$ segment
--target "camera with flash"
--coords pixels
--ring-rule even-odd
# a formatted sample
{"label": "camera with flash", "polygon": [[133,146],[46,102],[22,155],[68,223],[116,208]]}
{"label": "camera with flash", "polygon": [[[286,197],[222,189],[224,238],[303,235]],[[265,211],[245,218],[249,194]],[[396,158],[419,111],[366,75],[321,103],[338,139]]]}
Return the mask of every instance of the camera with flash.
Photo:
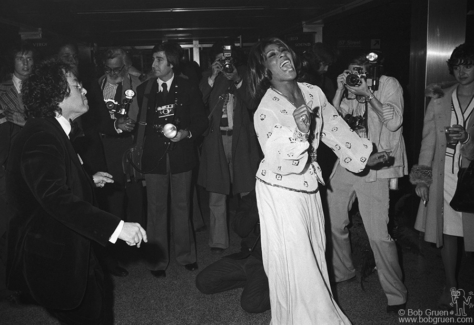
{"label": "camera with flash", "polygon": [[109,112],[117,114],[124,116],[128,115],[129,107],[132,102],[135,95],[135,92],[131,89],[129,89],[124,92],[125,96],[125,97],[122,101],[122,103],[119,103],[113,99],[106,99],[104,100],[107,108]]}
{"label": "camera with flash", "polygon": [[379,84],[379,79],[382,73],[382,67],[381,61],[378,54],[371,52],[366,56],[366,60],[367,60],[365,64],[366,68],[366,72],[364,73],[362,68],[358,67],[354,67],[353,71],[348,72],[346,79],[346,84],[350,86],[360,86],[362,82],[361,79],[365,79],[369,88],[373,91],[378,90]]}
{"label": "camera with flash", "polygon": [[231,45],[224,45],[222,49],[223,51],[223,58],[219,61],[221,64],[223,68],[223,71],[227,73],[232,73],[233,71],[233,66],[232,49]]}

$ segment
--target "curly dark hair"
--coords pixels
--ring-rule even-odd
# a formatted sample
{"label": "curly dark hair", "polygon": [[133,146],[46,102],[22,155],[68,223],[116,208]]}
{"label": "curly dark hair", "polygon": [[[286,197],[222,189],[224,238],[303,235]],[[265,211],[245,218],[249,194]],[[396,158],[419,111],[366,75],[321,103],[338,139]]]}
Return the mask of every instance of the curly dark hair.
{"label": "curly dark hair", "polygon": [[276,37],[270,37],[259,41],[253,45],[249,53],[248,61],[249,75],[249,89],[255,103],[258,104],[265,93],[269,89],[271,85],[272,73],[265,66],[266,57],[265,54],[265,49],[268,45],[275,44],[288,50],[292,56],[296,70],[299,71],[301,64],[294,51],[282,40]]}
{"label": "curly dark hair", "polygon": [[455,48],[451,55],[450,59],[447,62],[450,75],[454,75],[453,70],[455,66],[460,65],[474,65],[474,43],[464,43]]}
{"label": "curly dark hair", "polygon": [[70,93],[70,89],[67,80],[66,73],[72,72],[72,67],[55,59],[49,59],[36,66],[33,72],[22,84],[22,99],[25,106],[26,118],[35,118],[56,117],[56,112],[62,114],[61,108],[58,106]]}

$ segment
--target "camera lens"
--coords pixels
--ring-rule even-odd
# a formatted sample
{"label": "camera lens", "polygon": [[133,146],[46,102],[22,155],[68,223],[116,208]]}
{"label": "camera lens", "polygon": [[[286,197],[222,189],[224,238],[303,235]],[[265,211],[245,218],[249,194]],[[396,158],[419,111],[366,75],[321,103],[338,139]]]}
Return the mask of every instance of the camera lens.
{"label": "camera lens", "polygon": [[346,78],[346,84],[350,86],[357,86],[361,84],[360,77],[357,75],[353,74],[349,74]]}
{"label": "camera lens", "polygon": [[226,63],[223,68],[223,71],[227,73],[231,73],[233,72],[233,68],[231,64],[230,63]]}

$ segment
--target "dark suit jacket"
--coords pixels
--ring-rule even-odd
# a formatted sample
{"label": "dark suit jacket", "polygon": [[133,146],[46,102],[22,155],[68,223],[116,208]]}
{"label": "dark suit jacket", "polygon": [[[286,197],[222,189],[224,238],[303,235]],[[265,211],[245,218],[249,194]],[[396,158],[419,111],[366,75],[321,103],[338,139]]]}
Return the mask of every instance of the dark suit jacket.
{"label": "dark suit jacket", "polygon": [[95,207],[93,179],[84,170],[67,136],[55,118],[38,118],[29,120],[12,145],[7,170],[7,197],[14,213],[8,232],[7,283],[10,289],[29,290],[35,300],[40,304],[48,308],[59,309],[71,309],[77,307],[83,298],[87,283],[91,254],[91,240],[106,246],[110,237],[120,222],[119,218]]}
{"label": "dark suit jacket", "polygon": [[[190,81],[175,75],[167,97],[166,103],[158,102],[162,98],[157,96],[158,86],[157,79],[151,79],[137,87],[137,93],[138,103],[139,105],[141,114],[145,89],[148,82],[153,82],[152,88],[148,101],[144,148],[142,162],[144,173],[159,174],[166,174],[166,158],[164,158],[169,144],[171,149],[168,150],[170,165],[170,170],[172,174],[185,172],[193,169],[198,164],[197,149],[193,141],[202,134],[206,129],[208,125],[201,93],[196,85]],[[158,123],[161,124],[172,123],[178,126],[178,129],[188,129],[191,133],[193,138],[186,138],[176,143],[172,143],[169,139],[159,134],[153,129],[153,125]],[[157,105],[170,104],[175,104],[175,113],[174,117],[164,118],[158,118],[158,114],[155,109]]]}

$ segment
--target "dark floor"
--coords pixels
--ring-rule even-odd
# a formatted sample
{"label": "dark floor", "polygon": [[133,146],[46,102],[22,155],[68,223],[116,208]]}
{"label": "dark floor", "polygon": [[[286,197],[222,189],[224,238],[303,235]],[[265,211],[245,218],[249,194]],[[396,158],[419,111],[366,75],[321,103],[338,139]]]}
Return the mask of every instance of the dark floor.
{"label": "dark floor", "polygon": [[[354,324],[454,324],[474,324],[474,260],[472,254],[463,254],[459,285],[465,292],[466,298],[472,298],[464,308],[468,316],[459,318],[455,315],[443,314],[436,310],[437,301],[443,287],[444,274],[439,251],[423,241],[413,227],[414,216],[412,211],[417,199],[411,195],[398,193],[395,198],[399,203],[395,210],[395,236],[399,245],[402,264],[409,296],[407,306],[407,314],[412,315],[413,319],[386,314],[386,299],[378,280],[376,272],[372,272],[371,255],[364,240],[363,228],[354,212],[352,234],[354,250],[354,260],[358,270],[358,281],[340,284],[336,288],[334,293],[345,313]],[[171,262],[165,279],[156,279],[151,276],[144,263],[137,258],[126,266],[130,273],[126,278],[113,278],[114,288],[114,324],[200,325],[247,324],[268,324],[270,320],[270,311],[260,314],[248,314],[240,308],[240,289],[211,296],[201,294],[195,287],[194,282],[197,272],[189,272],[175,262]],[[0,304],[0,324],[59,324],[41,308],[33,305],[12,306],[4,302]],[[211,253],[207,245],[208,233],[205,231],[197,233],[198,262],[201,269],[219,258]],[[228,253],[238,251],[240,240],[235,234],[231,234],[231,246]],[[136,249],[124,246],[125,250],[137,257]]]}

